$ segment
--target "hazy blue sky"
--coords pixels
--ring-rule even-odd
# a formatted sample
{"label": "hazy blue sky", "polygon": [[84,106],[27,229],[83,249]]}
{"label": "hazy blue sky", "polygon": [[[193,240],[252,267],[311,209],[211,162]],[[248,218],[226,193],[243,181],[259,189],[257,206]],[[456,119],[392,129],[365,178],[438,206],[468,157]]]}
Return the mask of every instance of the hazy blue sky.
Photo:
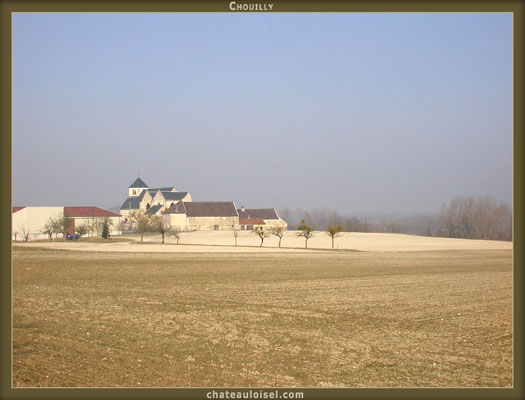
{"label": "hazy blue sky", "polygon": [[330,208],[345,214],[436,211],[444,201],[456,196],[488,196],[510,203],[512,199],[512,14],[356,14],[276,14],[182,14],[17,14],[13,15],[13,205],[93,205],[108,207],[121,204],[137,174],[151,187],[173,185],[192,194],[194,201],[231,201],[251,207]]}

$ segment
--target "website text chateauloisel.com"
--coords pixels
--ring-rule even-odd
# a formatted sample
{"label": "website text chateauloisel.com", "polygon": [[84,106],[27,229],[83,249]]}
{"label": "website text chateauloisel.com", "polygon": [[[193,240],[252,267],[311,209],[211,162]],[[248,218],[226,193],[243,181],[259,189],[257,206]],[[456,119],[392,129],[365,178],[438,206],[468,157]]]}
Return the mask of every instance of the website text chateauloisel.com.
{"label": "website text chateauloisel.com", "polygon": [[288,392],[284,391],[280,393],[278,390],[231,390],[212,390],[207,392],[206,397],[209,399],[304,399],[304,392],[296,391],[290,391]]}

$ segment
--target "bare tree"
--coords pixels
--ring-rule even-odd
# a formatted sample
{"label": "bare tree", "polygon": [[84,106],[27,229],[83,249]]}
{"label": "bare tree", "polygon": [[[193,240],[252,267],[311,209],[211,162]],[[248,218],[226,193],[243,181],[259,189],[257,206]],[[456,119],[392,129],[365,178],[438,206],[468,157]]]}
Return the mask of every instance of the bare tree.
{"label": "bare tree", "polygon": [[119,219],[118,228],[120,232],[120,234],[123,234],[124,232],[124,228],[126,225],[123,221]]}
{"label": "bare tree", "polygon": [[455,238],[480,239],[493,240],[512,240],[512,212],[510,208],[507,204],[499,204],[493,199],[486,197],[480,197],[476,198],[472,197],[465,198],[461,197],[456,197],[450,201],[449,205],[443,204],[439,220],[441,227],[440,235]]}
{"label": "bare tree", "polygon": [[52,241],[52,237],[53,233],[55,233],[53,221],[51,216],[45,224],[41,231],[41,233],[46,234],[49,236],[49,240]]}
{"label": "bare tree", "polygon": [[370,232],[375,228],[366,220],[355,217],[347,217],[340,215],[337,211],[331,210],[318,209],[307,211],[299,210],[293,210],[286,208],[279,211],[279,215],[287,222],[289,226],[296,226],[300,223],[300,219],[303,218],[314,226],[334,226],[341,225],[344,232]]}
{"label": "bare tree", "polygon": [[239,231],[234,225],[233,227],[233,231],[232,231],[233,233],[235,246],[237,246],[237,238],[239,235]]}
{"label": "bare tree", "polygon": [[94,235],[97,230],[97,221],[94,216],[90,220],[85,223],[86,229],[87,227],[87,231],[90,235],[91,239],[91,241]]}
{"label": "bare tree", "polygon": [[304,219],[303,218],[297,228],[298,232],[298,236],[306,238],[305,239],[305,248],[307,248],[307,243],[309,239],[313,236],[313,227],[306,223]]}
{"label": "bare tree", "polygon": [[15,229],[13,232],[14,240],[17,241],[17,237],[20,233],[18,229]]}
{"label": "bare tree", "polygon": [[22,236],[24,241],[28,241],[29,237],[29,236],[31,233],[30,228],[25,224],[21,224],[18,226],[18,230]]}
{"label": "bare tree", "polygon": [[109,217],[104,217],[100,216],[102,217],[95,217],[94,221],[94,225],[95,231],[97,236],[102,236],[106,222],[106,219]]}
{"label": "bare tree", "polygon": [[262,247],[265,238],[269,237],[269,234],[265,230],[261,228],[262,229],[256,229],[255,228],[254,233],[258,235],[261,240],[260,247]]}
{"label": "bare tree", "polygon": [[279,239],[279,248],[281,248],[281,242],[283,237],[286,230],[285,230],[284,226],[280,225],[278,225],[272,229],[271,234],[278,237]]}
{"label": "bare tree", "polygon": [[59,238],[58,237],[58,234],[62,232],[61,219],[60,221],[61,217],[60,214],[52,218],[51,216],[49,219],[50,224],[51,222],[53,232],[55,235],[55,239]]}
{"label": "bare tree", "polygon": [[82,237],[82,236],[87,234],[88,230],[88,226],[86,224],[82,224],[78,226],[77,225],[75,230],[77,234],[78,234],[81,239]]}
{"label": "bare tree", "polygon": [[152,229],[160,233],[161,235],[161,243],[164,244],[165,240],[165,235],[168,229],[167,229],[166,225],[161,216],[152,216],[150,221]]}
{"label": "bare tree", "polygon": [[335,238],[342,236],[341,230],[342,232],[342,227],[339,225],[335,226],[328,226],[326,231],[327,235],[331,237],[332,243],[332,250],[334,247],[334,242]]}
{"label": "bare tree", "polygon": [[143,209],[138,211],[133,211],[130,216],[130,219],[137,224],[137,230],[141,235],[141,242],[143,242],[144,233],[151,230],[151,215],[146,213]]}
{"label": "bare tree", "polygon": [[58,224],[63,235],[63,240],[66,241],[67,230],[71,225],[74,221],[74,219],[64,214],[59,214],[57,217]]}
{"label": "bare tree", "polygon": [[176,239],[176,244],[178,245],[180,240],[182,236],[181,234],[182,232],[180,230],[176,229],[169,231],[169,234],[175,237]]}

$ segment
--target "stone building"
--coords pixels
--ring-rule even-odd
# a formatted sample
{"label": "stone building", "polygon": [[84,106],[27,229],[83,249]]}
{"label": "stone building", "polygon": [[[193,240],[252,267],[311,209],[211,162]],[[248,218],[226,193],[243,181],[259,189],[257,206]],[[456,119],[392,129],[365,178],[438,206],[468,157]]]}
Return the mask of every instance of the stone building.
{"label": "stone building", "polygon": [[193,230],[231,230],[240,228],[239,221],[239,216],[234,203],[232,202],[190,202],[185,204],[188,227]]}
{"label": "stone building", "polygon": [[186,208],[184,202],[180,201],[172,205],[168,208],[162,211],[162,217],[164,222],[166,226],[170,227],[170,229],[181,231],[185,231],[189,230],[187,221]]}
{"label": "stone building", "polygon": [[241,229],[246,230],[262,229],[263,230],[271,230],[278,226],[287,229],[287,223],[278,216],[277,212],[274,208],[254,209],[248,209],[241,205],[241,208],[237,210],[239,215]]}

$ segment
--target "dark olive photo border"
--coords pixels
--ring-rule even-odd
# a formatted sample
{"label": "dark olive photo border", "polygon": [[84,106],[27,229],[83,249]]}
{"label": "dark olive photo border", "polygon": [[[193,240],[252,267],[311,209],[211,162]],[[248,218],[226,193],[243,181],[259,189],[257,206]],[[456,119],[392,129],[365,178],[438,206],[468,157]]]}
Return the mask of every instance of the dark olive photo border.
{"label": "dark olive photo border", "polygon": [[[524,212],[523,189],[524,167],[523,156],[524,140],[524,27],[524,0],[506,1],[387,1],[320,1],[264,0],[252,1],[238,1],[236,3],[274,3],[272,12],[507,12],[513,13],[513,83],[514,87],[513,194],[513,298],[514,312],[513,353],[513,388],[475,389],[468,388],[360,389],[279,388],[279,392],[291,390],[304,392],[304,399],[374,399],[378,398],[427,399],[454,398],[479,399],[524,399],[524,290]],[[70,399],[101,399],[105,398],[142,399],[173,399],[177,398],[206,399],[207,388],[134,389],[120,388],[110,389],[102,388],[70,389],[12,388],[11,353],[11,281],[12,245],[11,241],[12,195],[11,76],[12,32],[11,18],[13,12],[222,12],[235,13],[229,9],[230,0],[218,1],[87,1],[48,1],[0,0],[1,52],[1,147],[1,182],[0,211],[2,239],[1,243],[0,340],[0,399]],[[243,393],[249,389],[234,389]]]}

